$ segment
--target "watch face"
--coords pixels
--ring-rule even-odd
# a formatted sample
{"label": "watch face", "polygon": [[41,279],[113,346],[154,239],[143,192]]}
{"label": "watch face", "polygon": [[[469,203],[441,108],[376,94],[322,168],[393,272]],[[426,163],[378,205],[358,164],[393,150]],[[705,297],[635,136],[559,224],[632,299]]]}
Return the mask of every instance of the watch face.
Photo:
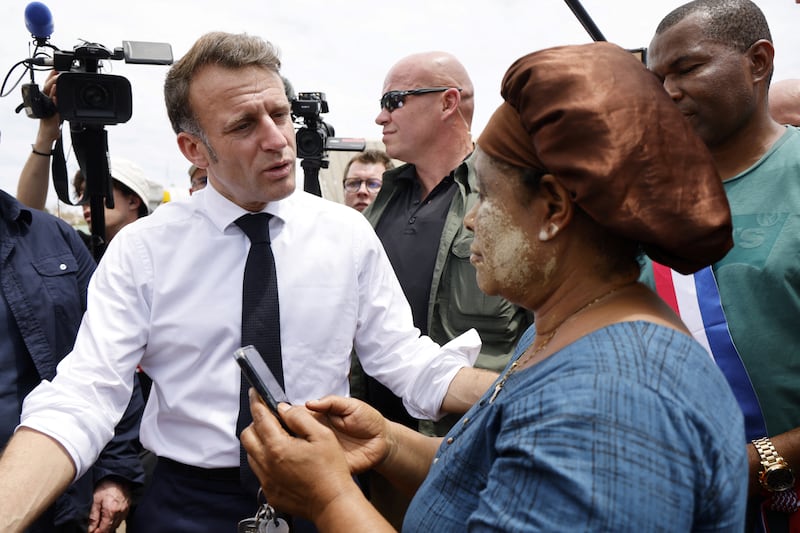
{"label": "watch face", "polygon": [[765,485],[768,490],[776,492],[786,490],[793,487],[794,483],[794,477],[792,471],[784,465],[774,465],[765,472],[764,477]]}

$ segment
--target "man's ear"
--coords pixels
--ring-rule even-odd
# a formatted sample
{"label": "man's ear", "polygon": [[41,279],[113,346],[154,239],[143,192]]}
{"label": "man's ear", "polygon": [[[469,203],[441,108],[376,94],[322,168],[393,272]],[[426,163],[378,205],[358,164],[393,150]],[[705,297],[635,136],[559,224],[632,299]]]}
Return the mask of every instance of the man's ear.
{"label": "man's ear", "polygon": [[453,87],[442,93],[441,101],[443,114],[448,116],[456,112],[460,104],[461,96],[459,91]]}
{"label": "man's ear", "polygon": [[771,42],[764,39],[756,41],[748,50],[747,54],[749,58],[751,67],[751,73],[754,82],[767,82],[773,72],[774,48]]}
{"label": "man's ear", "polygon": [[144,202],[136,193],[128,195],[128,199],[129,205],[131,209],[138,212],[139,208]]}
{"label": "man's ear", "polygon": [[186,132],[179,132],[177,138],[178,146],[182,153],[191,163],[200,168],[207,168],[209,164],[208,152],[205,146],[200,139],[196,136]]}
{"label": "man's ear", "polygon": [[572,219],[574,214],[574,205],[570,191],[565,188],[552,174],[545,174],[540,180],[539,194],[546,203],[546,209],[544,218],[542,222],[542,228],[539,235],[540,240],[544,241],[549,240],[556,236]]}

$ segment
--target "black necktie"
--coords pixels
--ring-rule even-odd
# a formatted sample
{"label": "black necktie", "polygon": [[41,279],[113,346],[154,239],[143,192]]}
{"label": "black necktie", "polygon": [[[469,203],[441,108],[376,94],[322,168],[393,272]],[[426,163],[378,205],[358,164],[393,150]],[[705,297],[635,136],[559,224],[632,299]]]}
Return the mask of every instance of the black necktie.
{"label": "black necktie", "polygon": [[[260,353],[280,384],[284,385],[282,366],[280,336],[280,319],[276,270],[270,243],[268,225],[271,215],[264,213],[244,215],[235,221],[252,242],[247,258],[244,274],[243,285],[241,346],[254,345]],[[237,438],[252,421],[247,394],[249,384],[242,376],[239,418],[236,430]],[[246,453],[241,446],[240,471],[244,488],[251,494],[256,495],[258,488],[258,482],[247,462]]]}

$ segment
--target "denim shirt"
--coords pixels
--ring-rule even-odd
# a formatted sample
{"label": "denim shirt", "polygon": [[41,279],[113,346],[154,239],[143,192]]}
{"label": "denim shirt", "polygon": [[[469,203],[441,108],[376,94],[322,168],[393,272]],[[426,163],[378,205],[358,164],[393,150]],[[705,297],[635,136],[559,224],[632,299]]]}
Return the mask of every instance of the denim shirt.
{"label": "denim shirt", "polygon": [[[17,329],[1,332],[5,339],[1,344],[0,363],[6,369],[23,368],[28,361],[13,361],[14,358],[30,357],[40,379],[51,380],[55,375],[58,362],[70,352],[86,306],[87,287],[95,266],[95,262],[76,231],[64,221],[43,212],[28,208],[0,189],[0,292],[8,314],[7,327]],[[70,520],[85,520],[92,501],[93,481],[110,475],[123,478],[133,483],[142,483],[143,473],[138,457],[138,423],[143,405],[141,390],[135,392],[127,413],[117,428],[117,435],[104,451],[92,471],[75,482],[38,521],[32,531],[53,529],[48,524],[60,524]],[[0,375],[0,384],[6,387],[16,382],[17,377],[9,374]],[[22,351],[9,349],[16,343],[26,348]],[[16,421],[0,420],[5,425],[19,423],[18,417]]]}

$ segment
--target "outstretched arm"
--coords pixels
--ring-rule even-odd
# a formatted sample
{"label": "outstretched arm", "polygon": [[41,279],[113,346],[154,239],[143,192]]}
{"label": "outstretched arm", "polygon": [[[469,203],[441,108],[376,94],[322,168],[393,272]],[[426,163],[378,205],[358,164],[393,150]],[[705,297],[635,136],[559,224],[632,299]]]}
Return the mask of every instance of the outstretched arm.
{"label": "outstretched arm", "polygon": [[449,413],[463,414],[479,399],[494,382],[498,376],[497,372],[471,367],[463,367],[455,376],[451,382],[442,404],[442,410]]}
{"label": "outstretched arm", "polygon": [[21,532],[35,520],[67,488],[74,478],[76,470],[71,458],[63,447],[50,437],[34,430],[22,427],[15,434],[9,442],[0,460],[0,531],[9,532]]}
{"label": "outstretched arm", "polygon": [[[36,139],[19,177],[16,196],[19,201],[29,207],[40,210],[44,210],[47,196],[52,156],[40,154],[51,154],[54,142],[60,137],[60,117],[58,112],[50,118],[39,119],[39,126]],[[55,83],[58,74],[53,70],[48,77],[43,88],[43,93],[52,97],[54,93]]]}

